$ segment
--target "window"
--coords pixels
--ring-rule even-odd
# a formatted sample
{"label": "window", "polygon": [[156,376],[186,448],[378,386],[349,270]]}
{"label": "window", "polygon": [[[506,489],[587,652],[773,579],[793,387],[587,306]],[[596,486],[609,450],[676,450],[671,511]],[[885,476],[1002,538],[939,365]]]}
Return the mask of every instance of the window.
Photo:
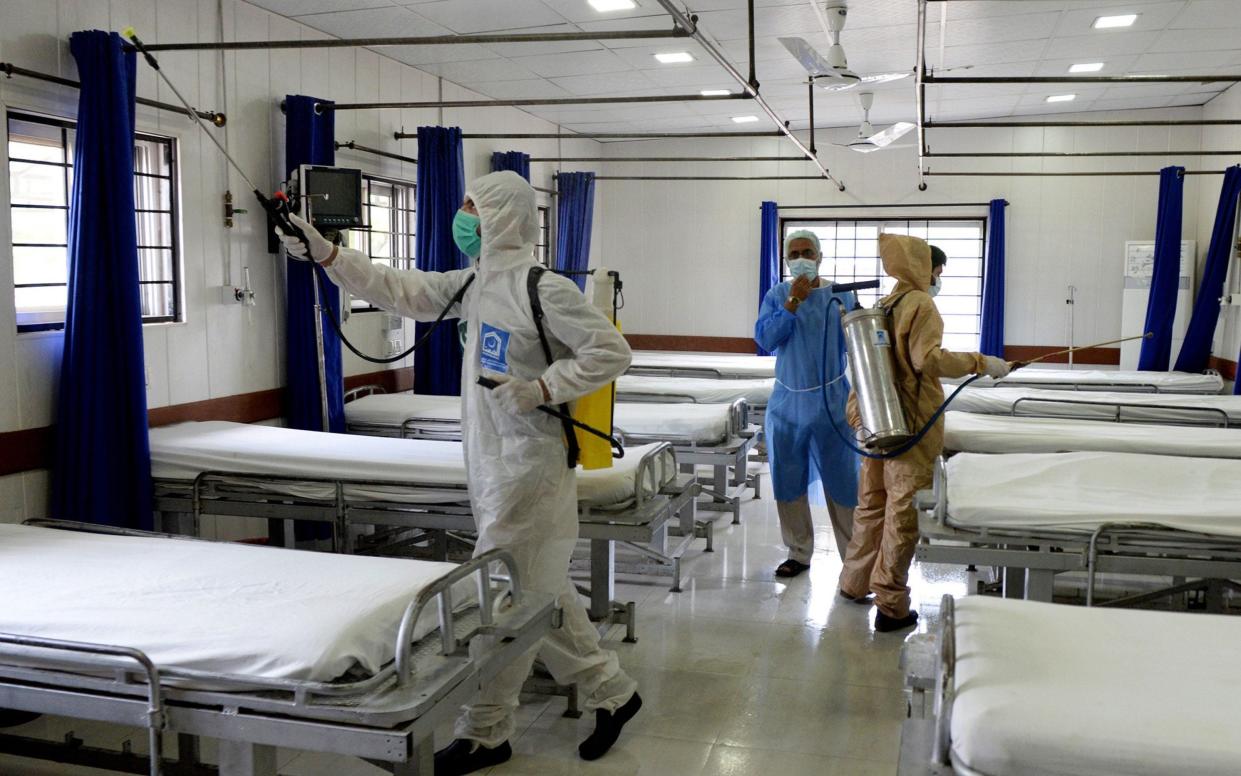
{"label": "window", "polygon": [[[75,126],[73,121],[9,112],[7,121],[14,285],[18,332],[63,329],[67,301],[69,192],[72,186]],[[144,322],[166,322],[180,319],[180,260],[176,149],[173,138],[136,133],[134,151],[134,179],[141,307]]]}
{"label": "window", "polygon": [[[364,218],[370,230],[348,230],[347,244],[371,257],[372,261],[399,269],[412,269],[415,265],[416,220],[415,215],[415,184],[406,181],[363,175]],[[352,301],[352,310],[357,312],[377,310],[364,300],[356,299]]]}
{"label": "window", "polygon": [[540,205],[537,209],[538,221],[538,236],[535,256],[537,261],[544,266],[550,268],[551,251],[550,228],[550,207]]}
{"label": "window", "polygon": [[[934,300],[946,325],[943,344],[948,350],[975,351],[979,345],[985,219],[924,220],[897,218],[893,219],[827,220],[787,220],[782,222],[783,235],[802,228],[814,233],[820,238],[823,260],[821,267],[824,276],[843,283],[878,278],[882,280],[881,291],[858,291],[859,302],[868,308],[890,291],[896,282],[884,274],[878,254],[878,237],[880,233],[903,234],[922,238],[944,250],[949,259],[942,276],[943,289]],[[782,276],[787,279],[787,266],[782,263]]]}

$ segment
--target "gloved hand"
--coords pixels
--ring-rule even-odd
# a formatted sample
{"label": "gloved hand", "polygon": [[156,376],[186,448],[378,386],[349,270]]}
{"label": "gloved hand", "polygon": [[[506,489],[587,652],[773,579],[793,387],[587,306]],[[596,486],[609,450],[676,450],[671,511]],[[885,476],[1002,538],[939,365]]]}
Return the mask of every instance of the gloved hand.
{"label": "gloved hand", "polygon": [[543,391],[538,382],[515,379],[511,379],[504,382],[493,391],[496,399],[504,411],[515,415],[528,413],[544,402]]}
{"label": "gloved hand", "polygon": [[984,364],[981,374],[996,379],[1002,378],[1008,375],[1011,371],[1011,367],[1009,363],[1000,358],[992,356],[984,356]]}
{"label": "gloved hand", "polygon": [[[290,213],[289,220],[303,231],[310,245],[310,258],[317,262],[322,262],[331,257],[334,246],[307,222],[296,215]],[[308,260],[306,246],[298,237],[285,234],[280,227],[276,225],[275,232],[283,243],[287,253],[292,257],[299,260]]]}

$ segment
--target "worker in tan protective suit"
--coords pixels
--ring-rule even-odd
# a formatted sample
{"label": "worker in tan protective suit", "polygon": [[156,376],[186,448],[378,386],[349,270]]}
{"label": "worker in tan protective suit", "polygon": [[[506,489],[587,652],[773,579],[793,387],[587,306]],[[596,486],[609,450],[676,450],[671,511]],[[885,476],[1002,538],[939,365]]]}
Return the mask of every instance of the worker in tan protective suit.
{"label": "worker in tan protective suit", "polygon": [[[918,537],[917,513],[912,501],[917,491],[931,486],[934,461],[943,448],[943,421],[942,417],[912,449],[890,459],[867,458],[862,462],[852,536],[840,579],[840,596],[859,603],[867,603],[872,592],[877,608],[875,629],[884,633],[914,626],[918,612],[911,611],[908,575]],[[892,292],[878,303],[889,311],[889,331],[893,349],[896,386],[908,424],[915,432],[925,425],[946,398],[939,378],[983,374],[997,378],[1006,375],[1011,367],[1001,359],[976,353],[955,353],[942,349],[943,321],[933,301],[946,260],[943,252],[914,237],[883,234],[879,238],[879,251],[885,273],[898,281]],[[848,423],[857,431],[862,426],[855,393],[850,395],[847,407]]]}

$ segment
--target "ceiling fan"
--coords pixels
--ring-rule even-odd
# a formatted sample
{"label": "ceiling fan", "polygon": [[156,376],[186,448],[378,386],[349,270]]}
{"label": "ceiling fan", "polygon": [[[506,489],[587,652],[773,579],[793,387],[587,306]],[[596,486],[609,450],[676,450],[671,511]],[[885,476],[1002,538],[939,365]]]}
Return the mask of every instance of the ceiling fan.
{"label": "ceiling fan", "polygon": [[909,71],[865,74],[861,76],[849,69],[846,55],[840,41],[840,35],[844,28],[847,15],[847,4],[842,0],[830,0],[825,4],[812,0],[811,5],[823,26],[831,44],[824,56],[801,37],[782,37],[778,39],[795,59],[805,68],[812,80],[828,91],[841,91],[850,89],[862,84],[878,84],[902,79],[911,75]]}
{"label": "ceiling fan", "polygon": [[836,143],[835,145],[863,153],[868,153],[886,148],[904,147],[903,145],[893,146],[894,142],[916,127],[911,122],[898,122],[883,130],[876,132],[869,120],[869,111],[873,104],[874,94],[870,92],[862,92],[857,94],[863,113],[863,119],[856,138],[848,143]]}

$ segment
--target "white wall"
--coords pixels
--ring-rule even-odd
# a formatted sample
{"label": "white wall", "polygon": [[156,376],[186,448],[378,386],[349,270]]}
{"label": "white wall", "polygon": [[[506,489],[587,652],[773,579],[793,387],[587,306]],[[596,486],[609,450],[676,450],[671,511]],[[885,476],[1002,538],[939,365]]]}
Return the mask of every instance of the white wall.
{"label": "white wall", "polygon": [[[138,129],[180,138],[185,322],[144,327],[149,407],[158,407],[275,388],[283,385],[283,297],[281,272],[274,257],[266,253],[263,218],[239,177],[229,172],[215,148],[183,117],[138,106]],[[229,52],[222,56],[215,52],[161,54],[161,65],[179,89],[198,107],[227,112],[229,148],[253,180],[270,190],[282,175],[284,122],[278,103],[286,94],[301,93],[343,102],[437,100],[441,86],[438,78],[368,50],[352,48]],[[77,78],[67,39],[73,31],[94,28],[116,30],[133,23],[147,43],[219,40],[217,3],[193,0],[5,0],[0,6],[0,61],[68,78]],[[15,334],[13,295],[0,292],[0,433],[51,424],[62,338],[60,333]],[[416,157],[416,140],[394,141],[393,131],[437,124],[477,131],[553,132],[556,126],[512,108],[443,110],[342,111],[337,117],[337,138]],[[238,0],[224,0],[223,38],[245,40],[320,38],[323,34]],[[0,102],[4,107],[71,117],[76,113],[76,90],[19,77],[0,80]],[[0,521],[43,515],[48,481],[43,471],[0,478]],[[415,166],[346,151],[337,162],[413,181]],[[248,266],[259,304],[252,309],[221,303],[225,271],[239,285],[242,266]],[[510,141],[466,141],[466,179],[488,172],[491,151],[515,148]],[[361,348],[380,353],[379,314],[353,316],[346,331]],[[175,97],[139,59],[138,95],[173,103]],[[0,215],[0,288],[11,288],[12,270],[8,217]],[[222,226],[222,196],[231,187],[238,205],[250,210],[230,232]],[[555,155],[557,142],[524,140],[521,149],[547,156]],[[369,373],[377,368],[345,352],[346,374]],[[553,165],[535,164],[534,184],[551,189]],[[586,156],[599,147],[593,141],[566,141],[564,151]],[[477,99],[482,96],[443,82],[444,99]],[[7,212],[7,185],[1,185],[0,211]],[[412,323],[406,330],[406,343],[412,342]]]}
{"label": "white wall", "polygon": [[[1241,306],[1223,307],[1214,342],[1213,355],[1235,362],[1241,349]],[[1209,176],[1201,198],[1198,219],[1198,239],[1200,261],[1209,245],[1217,210],[1221,181],[1219,176]],[[1237,119],[1241,114],[1241,85],[1234,85],[1205,105],[1203,117],[1207,119]],[[1209,126],[1203,128],[1203,150],[1241,151],[1241,126]],[[1225,287],[1228,293],[1241,293],[1241,271],[1234,248]],[[1241,154],[1231,156],[1211,157],[1210,166],[1218,170],[1241,162]]]}
{"label": "white wall", "polygon": [[[1007,198],[1006,341],[1018,345],[1056,345],[1067,341],[1065,303],[1069,283],[1078,287],[1074,343],[1080,345],[1120,337],[1123,242],[1154,239],[1158,177],[928,177],[929,190],[917,192],[915,147],[861,154],[829,145],[851,139],[853,130],[837,130],[816,137],[821,159],[848,187],[843,193],[825,181],[659,182],[601,181],[597,192],[607,216],[601,231],[600,260],[622,271],[626,293],[626,332],[750,337],[757,306],[757,275],[760,201],[771,199],[783,205],[948,202],[985,202],[998,197]],[[928,138],[932,152],[1009,151],[1197,150],[1201,141],[1198,127],[1105,129],[1018,128],[932,130]],[[1195,170],[1196,159],[1155,157],[1077,159],[929,159],[931,171],[1154,170],[1174,162]],[[605,143],[608,155],[710,155],[723,156],[790,155],[797,151],[786,139],[672,140]],[[608,163],[603,174],[810,175],[814,167],[804,162],[730,162],[651,165]],[[1184,235],[1191,240],[1198,236],[1199,189],[1210,176],[1190,176],[1185,189]],[[841,216],[983,214],[984,209],[834,210]],[[1073,118],[1198,117],[1201,108],[1104,114],[1075,114]],[[833,211],[782,211],[781,216],[832,217]]]}

